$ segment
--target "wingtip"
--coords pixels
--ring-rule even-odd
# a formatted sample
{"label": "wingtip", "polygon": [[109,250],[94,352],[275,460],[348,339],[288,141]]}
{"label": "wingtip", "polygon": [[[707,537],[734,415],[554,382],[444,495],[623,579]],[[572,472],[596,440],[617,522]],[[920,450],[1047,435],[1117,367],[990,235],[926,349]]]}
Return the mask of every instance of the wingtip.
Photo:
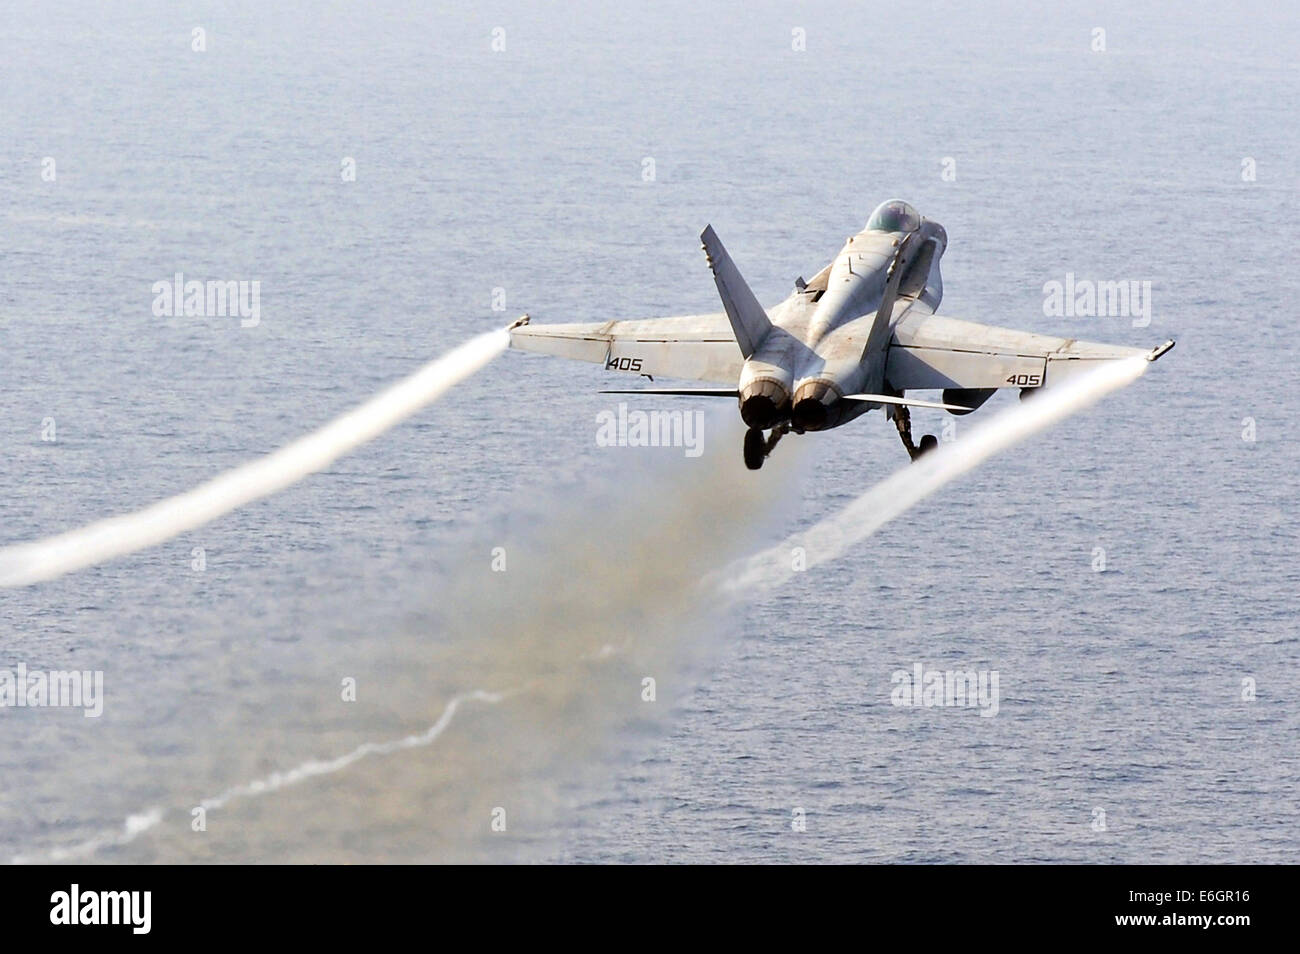
{"label": "wingtip", "polygon": [[701,247],[705,254],[707,263],[711,269],[714,265],[713,248],[719,244],[716,234],[711,225],[707,225],[700,235]]}
{"label": "wingtip", "polygon": [[1154,362],[1174,347],[1177,342],[1173,339],[1166,340],[1166,342],[1152,350],[1147,357],[1147,362]]}

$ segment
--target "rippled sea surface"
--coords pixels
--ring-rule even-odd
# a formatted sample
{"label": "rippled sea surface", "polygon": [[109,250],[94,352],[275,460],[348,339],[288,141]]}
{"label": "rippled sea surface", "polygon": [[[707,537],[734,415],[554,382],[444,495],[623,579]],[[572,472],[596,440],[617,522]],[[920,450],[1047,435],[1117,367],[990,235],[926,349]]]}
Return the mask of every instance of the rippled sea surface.
{"label": "rippled sea surface", "polygon": [[[148,551],[45,584],[0,593],[0,668],[103,670],[105,711],[0,708],[0,857],[44,858],[79,845],[95,861],[1295,862],[1300,827],[1296,519],[1296,243],[1300,27],[1284,4],[1108,4],[1074,7],[793,5],[414,4],[222,4],[197,17],[170,4],[18,6],[0,21],[0,541],[30,540],[151,503],[282,445],[463,340],[529,311],[536,321],[599,320],[719,310],[697,235],[711,222],[764,302],[820,269],[881,199],[901,195],[948,229],[943,314],[1133,347],[1179,341],[1138,383],[964,477],[840,559],[727,607],[692,601],[689,580],[836,511],[906,461],[891,426],[874,412],[835,432],[787,438],[761,473],[743,471],[734,409],[708,407],[703,452],[597,446],[597,414],[618,407],[601,368],[510,352],[414,420],[286,491]],[[212,808],[198,832],[192,808],[233,788],[431,727],[457,692],[519,690],[498,703],[468,700],[434,739]],[[260,282],[261,321],[154,315],[152,285],[174,276]],[[925,668],[998,670],[999,712],[892,705],[893,672]],[[1151,282],[1151,324],[1120,317],[1045,317],[1043,284],[1075,278]],[[918,410],[915,423],[938,434],[951,417]]]}

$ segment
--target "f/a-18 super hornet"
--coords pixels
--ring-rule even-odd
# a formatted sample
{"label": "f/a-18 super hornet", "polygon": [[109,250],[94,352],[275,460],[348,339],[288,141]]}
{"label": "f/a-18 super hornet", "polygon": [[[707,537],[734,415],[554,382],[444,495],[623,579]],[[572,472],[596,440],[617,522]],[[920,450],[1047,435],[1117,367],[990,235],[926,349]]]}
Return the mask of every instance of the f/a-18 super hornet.
{"label": "f/a-18 super hornet", "polygon": [[[718,387],[617,389],[604,392],[728,397],[738,401],[740,414],[748,428],[743,445],[745,465],[756,470],[784,434],[831,429],[881,406],[894,421],[904,445],[913,459],[938,443],[932,434],[913,443],[908,407],[938,408],[959,416],[977,409],[1000,388],[1018,388],[1022,398],[1099,362],[1141,356],[1154,361],[1173,346],[1172,339],[1151,350],[1105,345],[989,326],[937,315],[942,293],[940,262],[948,241],[944,228],[901,200],[888,200],[876,208],[862,231],[850,237],[834,259],[809,281],[799,278],[788,298],[767,310],[760,305],[711,227],[700,236],[724,309],[721,313],[607,322],[533,325],[525,315],[510,328],[514,348],[600,363],[608,370],[707,382]],[[916,399],[906,392],[941,390],[941,401]]]}

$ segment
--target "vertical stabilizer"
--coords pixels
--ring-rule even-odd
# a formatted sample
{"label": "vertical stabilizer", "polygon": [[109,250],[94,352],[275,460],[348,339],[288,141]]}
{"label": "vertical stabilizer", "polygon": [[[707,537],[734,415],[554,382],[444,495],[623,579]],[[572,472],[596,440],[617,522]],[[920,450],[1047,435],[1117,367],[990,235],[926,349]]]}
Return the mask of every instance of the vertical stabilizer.
{"label": "vertical stabilizer", "polygon": [[770,331],[772,326],[767,314],[755,297],[711,226],[707,226],[701,235],[704,250],[713,273],[718,291],[743,356],[748,359],[756,350]]}

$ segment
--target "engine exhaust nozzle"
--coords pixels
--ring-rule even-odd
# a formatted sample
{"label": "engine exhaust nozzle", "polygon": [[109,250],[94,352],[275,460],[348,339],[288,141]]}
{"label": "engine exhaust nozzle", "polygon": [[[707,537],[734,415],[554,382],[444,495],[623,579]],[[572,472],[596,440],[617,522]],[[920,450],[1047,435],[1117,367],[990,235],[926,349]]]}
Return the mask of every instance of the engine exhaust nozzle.
{"label": "engine exhaust nozzle", "polygon": [[760,378],[751,382],[742,389],[740,399],[740,412],[745,424],[752,428],[768,429],[776,426],[789,412],[790,396],[785,384],[770,378]]}
{"label": "engine exhaust nozzle", "polygon": [[796,390],[793,398],[791,416],[794,427],[798,430],[821,430],[828,426],[830,418],[830,407],[842,397],[838,389],[829,381],[813,379],[801,383]]}

